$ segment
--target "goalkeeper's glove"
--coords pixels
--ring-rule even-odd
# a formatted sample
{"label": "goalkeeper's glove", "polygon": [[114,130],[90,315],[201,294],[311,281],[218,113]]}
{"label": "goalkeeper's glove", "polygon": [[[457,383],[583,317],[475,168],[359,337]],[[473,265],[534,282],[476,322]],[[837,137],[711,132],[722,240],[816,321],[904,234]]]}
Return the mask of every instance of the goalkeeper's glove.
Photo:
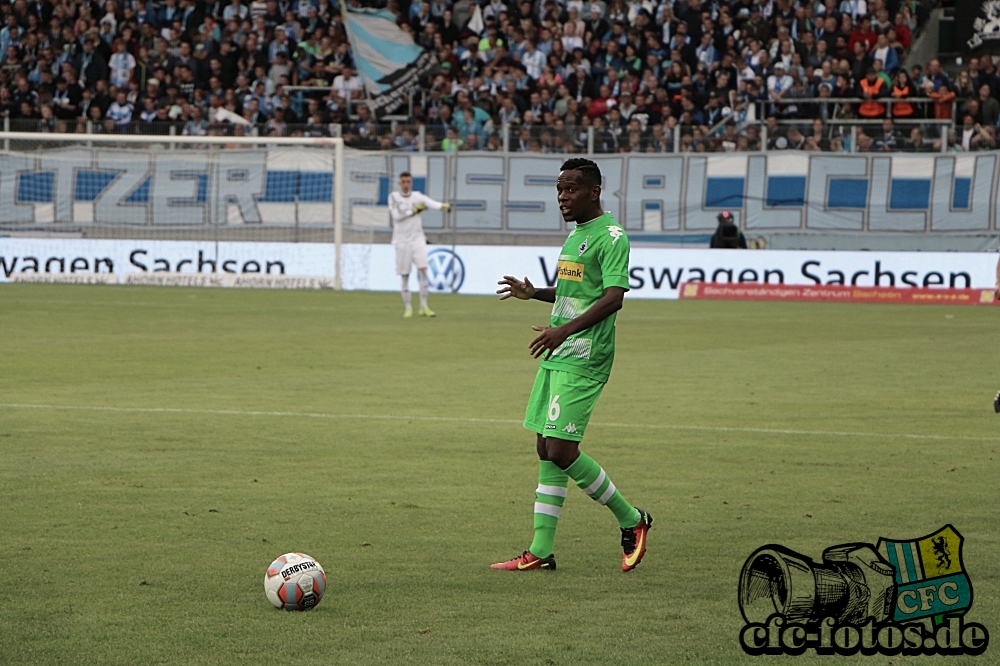
{"label": "goalkeeper's glove", "polygon": [[442,210],[445,212],[450,212],[451,208],[451,207],[450,203],[443,203],[442,206]]}
{"label": "goalkeeper's glove", "polygon": [[412,214],[415,215],[419,214],[427,209],[426,205],[422,203],[418,203],[413,207]]}

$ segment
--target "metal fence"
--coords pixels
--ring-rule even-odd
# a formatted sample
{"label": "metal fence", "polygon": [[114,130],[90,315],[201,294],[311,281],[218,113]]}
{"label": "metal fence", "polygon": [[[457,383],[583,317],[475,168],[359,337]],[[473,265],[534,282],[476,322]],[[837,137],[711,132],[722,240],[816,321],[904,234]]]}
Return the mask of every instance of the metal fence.
{"label": "metal fence", "polygon": [[[820,97],[775,101],[757,100],[710,124],[648,123],[646,113],[618,127],[610,127],[601,119],[583,118],[579,124],[566,125],[561,119],[550,125],[493,125],[492,121],[465,123],[415,123],[403,119],[322,124],[204,122],[192,123],[170,120],[116,124],[112,121],[3,119],[4,148],[10,150],[10,135],[22,132],[174,136],[183,135],[285,137],[343,137],[346,146],[360,150],[429,153],[475,152],[557,154],[766,152],[773,150],[801,150],[838,153],[895,152],[944,152],[961,148],[954,123],[955,102],[944,103],[950,108],[950,118],[928,118],[931,107],[943,103],[927,98],[878,99],[884,110],[883,117],[858,117],[857,108],[863,99]],[[985,150],[999,148],[995,128],[978,128],[972,149]],[[904,115],[898,107],[903,104],[910,105]]]}

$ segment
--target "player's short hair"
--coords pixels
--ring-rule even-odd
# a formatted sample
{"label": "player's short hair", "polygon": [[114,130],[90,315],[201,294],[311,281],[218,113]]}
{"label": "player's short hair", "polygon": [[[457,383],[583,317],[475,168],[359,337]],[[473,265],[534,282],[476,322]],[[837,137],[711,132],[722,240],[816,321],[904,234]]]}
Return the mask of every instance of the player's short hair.
{"label": "player's short hair", "polygon": [[407,171],[406,171],[399,173],[399,178],[408,177],[412,178],[411,173]]}
{"label": "player's short hair", "polygon": [[560,171],[576,170],[581,172],[586,180],[587,180],[593,185],[601,186],[602,182],[602,175],[597,164],[591,160],[583,158],[573,158],[564,162],[561,167]]}

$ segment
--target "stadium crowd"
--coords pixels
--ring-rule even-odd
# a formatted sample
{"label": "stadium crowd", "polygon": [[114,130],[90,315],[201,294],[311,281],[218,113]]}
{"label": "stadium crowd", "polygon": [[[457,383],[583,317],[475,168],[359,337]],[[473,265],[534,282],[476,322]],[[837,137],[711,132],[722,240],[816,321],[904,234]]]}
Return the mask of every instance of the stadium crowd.
{"label": "stadium crowd", "polygon": [[[425,46],[436,49],[444,70],[431,84],[429,98],[422,107],[435,138],[446,147],[497,149],[500,142],[490,131],[507,124],[509,149],[540,152],[664,152],[696,150],[753,150],[765,147],[843,151],[852,134],[834,126],[837,120],[867,121],[854,136],[859,150],[933,150],[933,142],[919,125],[904,139],[896,122],[926,117],[951,117],[952,84],[937,61],[908,72],[899,66],[927,15],[925,7],[914,0],[802,0],[734,0],[729,2],[618,0],[511,2],[493,0],[482,8],[482,35],[468,35],[478,13],[464,32],[453,28],[454,16],[426,2],[411,6],[409,27]],[[939,103],[929,105],[885,101],[925,96]]]}
{"label": "stadium crowd", "polygon": [[[937,60],[908,70],[901,65],[928,12],[920,0],[663,0],[482,0],[481,6],[466,0],[389,0],[401,28],[438,57],[438,68],[415,90],[406,121],[376,119],[368,108],[337,0],[55,0],[5,0],[0,3],[0,113],[14,129],[50,131],[328,136],[340,130],[347,143],[360,148],[550,152],[653,152],[779,149],[883,151],[906,150],[971,150],[995,148],[1000,104],[1000,75],[989,56],[973,60],[953,81]],[[955,121],[951,136],[940,125],[916,120]]]}

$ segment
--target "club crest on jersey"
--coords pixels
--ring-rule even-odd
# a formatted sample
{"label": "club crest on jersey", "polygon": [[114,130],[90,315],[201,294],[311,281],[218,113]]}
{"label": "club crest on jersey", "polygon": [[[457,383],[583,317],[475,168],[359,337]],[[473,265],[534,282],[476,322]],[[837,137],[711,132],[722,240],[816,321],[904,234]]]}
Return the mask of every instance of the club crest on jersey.
{"label": "club crest on jersey", "polygon": [[588,249],[589,235],[584,241],[578,248],[578,256],[582,256]]}
{"label": "club crest on jersey", "polygon": [[620,226],[612,225],[607,227],[609,234],[613,239],[612,244],[613,246],[624,234],[624,230]]}

